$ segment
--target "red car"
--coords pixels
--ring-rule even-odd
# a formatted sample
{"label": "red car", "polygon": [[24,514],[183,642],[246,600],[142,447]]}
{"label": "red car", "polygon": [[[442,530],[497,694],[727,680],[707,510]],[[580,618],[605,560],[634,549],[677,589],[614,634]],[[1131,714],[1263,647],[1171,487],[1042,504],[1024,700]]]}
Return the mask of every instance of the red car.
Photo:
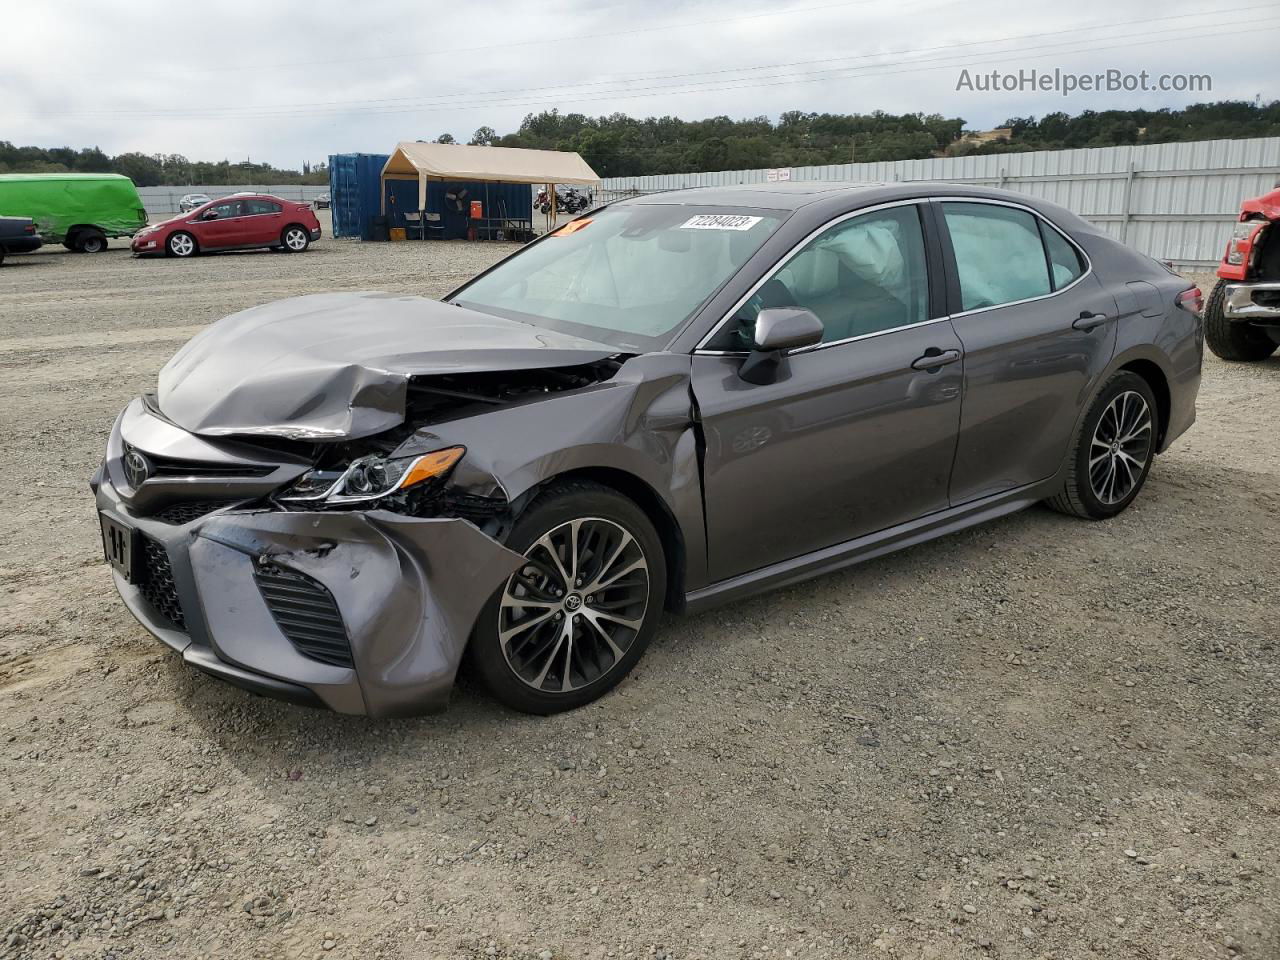
{"label": "red car", "polygon": [[185,257],[208,251],[265,247],[300,253],[321,236],[320,224],[309,205],[268,195],[238,194],[208,202],[188,212],[141,230],[133,236],[131,248],[135,255],[162,255]]}

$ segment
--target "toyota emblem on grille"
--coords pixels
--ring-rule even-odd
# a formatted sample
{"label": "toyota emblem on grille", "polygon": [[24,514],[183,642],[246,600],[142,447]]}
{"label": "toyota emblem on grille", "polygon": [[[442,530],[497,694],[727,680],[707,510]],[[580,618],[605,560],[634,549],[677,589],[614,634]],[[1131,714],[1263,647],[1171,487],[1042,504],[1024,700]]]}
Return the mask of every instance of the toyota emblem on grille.
{"label": "toyota emblem on grille", "polygon": [[123,459],[123,467],[127,480],[133,488],[137,489],[151,476],[152,468],[150,461],[142,454],[136,450],[130,449]]}

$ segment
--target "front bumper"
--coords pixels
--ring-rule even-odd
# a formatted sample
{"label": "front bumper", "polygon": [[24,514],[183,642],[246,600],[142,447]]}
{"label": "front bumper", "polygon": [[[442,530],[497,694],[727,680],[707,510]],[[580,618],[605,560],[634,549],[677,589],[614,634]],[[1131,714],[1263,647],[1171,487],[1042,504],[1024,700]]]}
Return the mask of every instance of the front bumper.
{"label": "front bumper", "polygon": [[[244,504],[219,507],[185,522],[165,522],[175,511],[158,508],[147,480],[135,491],[124,474],[121,458],[130,426],[140,426],[138,448],[159,457],[165,431],[139,420],[144,414],[131,405],[113,430],[106,460],[94,480],[98,511],[138,531],[134,582],[113,569],[117,591],[139,622],[193,666],[237,686],[289,701],[325,706],[343,713],[388,717],[443,710],[471,629],[486,600],[523,560],[461,518],[409,518],[389,512],[289,512]],[[326,646],[320,655],[311,641],[313,622],[323,629]],[[184,453],[200,439],[167,425],[187,438]],[[270,586],[286,577],[285,596]],[[187,504],[209,494],[192,492]],[[291,583],[306,588],[293,595]]]}
{"label": "front bumper", "polygon": [[133,253],[140,256],[153,255],[160,255],[165,252],[164,239],[160,234],[146,236],[135,236],[131,242],[130,248]]}
{"label": "front bumper", "polygon": [[1270,323],[1280,323],[1280,282],[1247,283],[1231,284],[1226,286],[1223,313],[1227,318],[1235,320],[1258,321]]}

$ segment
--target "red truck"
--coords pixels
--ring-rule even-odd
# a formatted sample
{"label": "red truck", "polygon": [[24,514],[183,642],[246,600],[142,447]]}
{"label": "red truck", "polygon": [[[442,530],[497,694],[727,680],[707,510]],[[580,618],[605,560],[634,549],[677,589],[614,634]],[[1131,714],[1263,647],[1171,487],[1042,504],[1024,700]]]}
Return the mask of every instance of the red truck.
{"label": "red truck", "polygon": [[1233,361],[1261,361],[1271,356],[1280,346],[1280,225],[1280,187],[1244,203],[1217,271],[1219,278],[1206,303],[1203,315],[1207,345],[1220,358]]}

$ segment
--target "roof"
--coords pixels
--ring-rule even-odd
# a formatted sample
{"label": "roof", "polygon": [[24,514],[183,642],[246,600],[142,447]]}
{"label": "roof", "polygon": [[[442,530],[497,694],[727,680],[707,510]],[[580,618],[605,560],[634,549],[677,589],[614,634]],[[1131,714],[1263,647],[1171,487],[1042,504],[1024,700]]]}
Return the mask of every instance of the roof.
{"label": "roof", "polygon": [[436,179],[489,181],[536,184],[549,183],[569,183],[594,184],[600,179],[578,153],[530,149],[413,142],[401,142],[383,167],[382,174],[403,174]]}
{"label": "roof", "polygon": [[881,203],[930,198],[967,198],[999,200],[1034,209],[1073,235],[1102,233],[1099,229],[1064,207],[1033,195],[978,184],[941,181],[858,182],[854,181],[791,181],[787,182],[698,187],[647,194],[618,201],[619,205],[656,204],[775,210],[794,212],[806,207],[814,217],[833,215]]}
{"label": "roof", "polygon": [[834,194],[847,194],[873,191],[886,185],[878,182],[834,181],[786,181],[774,183],[760,183],[679,189],[632,198],[623,202],[630,203],[657,203],[687,205],[716,205],[752,207],[766,209],[794,210]]}
{"label": "roof", "polygon": [[0,182],[27,181],[37,180],[52,181],[81,180],[129,180],[127,176],[111,173],[87,173],[54,172],[50,173],[8,173],[0,174]]}

